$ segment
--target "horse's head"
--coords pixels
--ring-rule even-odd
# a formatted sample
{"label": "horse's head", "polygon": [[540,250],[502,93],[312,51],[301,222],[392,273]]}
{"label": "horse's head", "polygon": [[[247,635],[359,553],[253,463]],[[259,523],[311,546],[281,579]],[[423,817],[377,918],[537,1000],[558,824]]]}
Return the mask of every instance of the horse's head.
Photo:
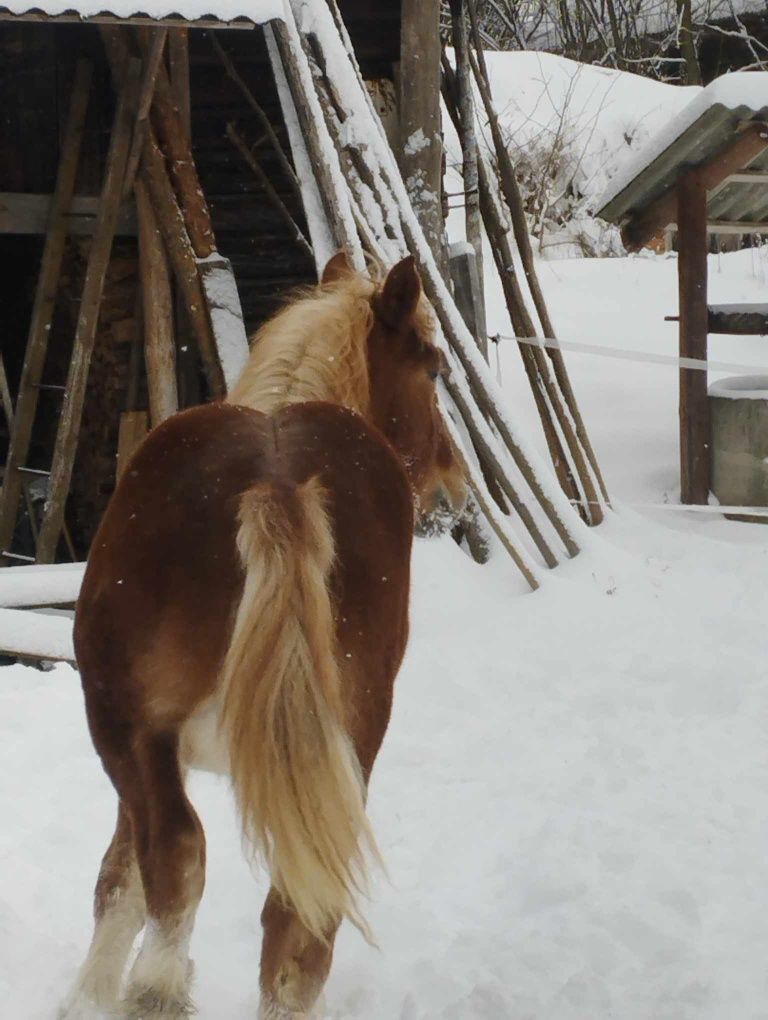
{"label": "horse's head", "polygon": [[[373,323],[367,341],[370,394],[370,420],[387,438],[402,459],[416,497],[419,523],[431,530],[454,520],[466,501],[466,481],[437,403],[436,380],[449,368],[443,354],[432,342],[434,327],[432,312],[422,294],[421,284],[413,257],[409,256],[393,267],[372,296]],[[332,258],[323,275],[323,283],[333,282],[354,271],[342,252]]]}

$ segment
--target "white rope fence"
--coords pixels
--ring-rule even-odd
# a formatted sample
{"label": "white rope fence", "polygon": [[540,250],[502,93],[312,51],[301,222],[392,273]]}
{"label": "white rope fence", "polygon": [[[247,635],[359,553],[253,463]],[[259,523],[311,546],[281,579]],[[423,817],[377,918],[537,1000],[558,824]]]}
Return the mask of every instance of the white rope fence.
{"label": "white rope fence", "polygon": [[633,349],[627,349],[598,344],[570,341],[563,341],[538,337],[518,337],[510,335],[496,334],[489,337],[491,341],[497,344],[502,340],[516,341],[517,343],[594,355],[615,359],[661,365],[678,369],[689,369],[703,371],[742,372],[768,375],[768,361],[762,365],[723,362],[692,358],[681,358],[676,356]]}

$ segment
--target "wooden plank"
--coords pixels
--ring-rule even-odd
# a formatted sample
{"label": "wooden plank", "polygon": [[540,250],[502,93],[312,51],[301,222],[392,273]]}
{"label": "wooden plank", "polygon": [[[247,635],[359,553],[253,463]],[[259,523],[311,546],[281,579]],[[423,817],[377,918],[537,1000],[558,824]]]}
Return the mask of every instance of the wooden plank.
{"label": "wooden plank", "polygon": [[[196,257],[207,258],[216,251],[216,243],[209,210],[196,168],[186,116],[181,113],[188,101],[184,96],[183,82],[173,87],[165,67],[159,66],[152,105],[151,120],[166,157],[188,234]],[[145,57],[150,53],[149,47],[144,46]]]}
{"label": "wooden plank", "polygon": [[10,546],[14,531],[23,482],[19,469],[26,464],[39,394],[38,388],[44,367],[66,239],[66,215],[72,200],[93,72],[92,64],[81,60],[77,66],[54,195],[51,204],[46,238],[32,312],[24,363],[22,369],[11,441],[6,463],[2,493],[0,497],[0,563],[7,562],[1,553]]}
{"label": "wooden plank", "polygon": [[0,650],[6,654],[34,660],[60,660],[75,663],[75,658],[72,633],[73,625],[71,617],[64,615],[56,615],[25,610],[1,608],[0,613]]}
{"label": "wooden plank", "polygon": [[[452,36],[456,66],[454,83],[459,114],[459,136],[462,154],[462,174],[464,190],[465,218],[465,228],[467,240],[473,247],[477,262],[477,273],[482,295],[483,275],[482,226],[480,208],[478,169],[478,149],[475,128],[475,112],[472,88],[467,17],[464,0],[450,0]],[[479,343],[487,361],[487,340],[484,336]]]}
{"label": "wooden plank", "polygon": [[116,476],[120,478],[134,453],[142,443],[149,430],[149,421],[147,411],[124,411],[120,419],[118,442]]}
{"label": "wooden plank", "polygon": [[8,382],[7,375],[2,353],[0,350],[0,404],[7,422],[9,435],[12,431],[14,414],[13,409],[13,403]]}
{"label": "wooden plank", "polygon": [[449,262],[455,302],[467,326],[474,337],[484,357],[488,361],[488,339],[482,288],[479,278],[477,258],[472,245],[460,243],[449,248]]}
{"label": "wooden plank", "polygon": [[169,34],[169,65],[171,86],[175,102],[179,111],[183,130],[186,138],[191,140],[191,103],[190,80],[189,43],[188,28],[175,28]]}
{"label": "wooden plank", "polygon": [[7,567],[0,571],[0,607],[9,608],[25,608],[35,606],[59,606],[76,603],[85,570],[85,562],[50,565],[36,565]]}
{"label": "wooden plank", "polygon": [[173,302],[168,264],[157,222],[144,182],[137,179],[135,186],[139,225],[139,259],[143,313],[144,351],[151,423],[153,428],[178,410],[178,401],[174,331]]}
{"label": "wooden plank", "polygon": [[[711,191],[716,188],[731,174],[741,170],[753,159],[768,147],[768,124],[754,121],[727,147],[708,162],[697,168],[706,191]],[[648,241],[676,220],[677,202],[677,191],[673,185],[637,217],[630,220],[622,226],[622,241],[629,251],[637,251]]]}
{"label": "wooden plank", "polygon": [[398,161],[414,210],[443,276],[448,277],[447,259],[443,247],[444,229],[441,204],[443,150],[440,117],[440,60],[441,46],[439,32],[440,0],[401,0],[401,36],[399,76],[400,146]]}
{"label": "wooden plank", "polygon": [[[51,217],[54,196],[49,194],[10,192],[0,192],[0,233],[28,235],[46,235]],[[98,196],[81,196],[72,197],[69,209],[64,216],[65,233],[72,236],[88,236],[92,235],[97,216],[99,200]],[[121,207],[116,230],[116,236],[135,236],[137,231],[135,213],[132,202],[125,202]]]}
{"label": "wooden plank", "polygon": [[141,173],[148,191],[174,275],[181,292],[184,308],[198,344],[210,393],[214,399],[222,399],[226,391],[223,374],[210,321],[208,315],[197,263],[184,221],[166,170],[164,158],[150,127],[145,144]]}
{"label": "wooden plank", "polygon": [[758,183],[763,184],[768,184],[768,171],[756,170],[751,170],[747,169],[740,172],[734,173],[727,178],[726,183],[731,184],[754,184]]}
{"label": "wooden plank", "polygon": [[133,127],[135,122],[140,80],[141,62],[132,59],[127,66],[124,85],[121,89],[112,131],[98,218],[90,250],[74,343],[55,446],[47,499],[37,543],[37,560],[44,563],[53,562],[64,521],[65,508],[77,445],[91,356],[95,341],[100,306],[119,210]]}
{"label": "wooden plank", "polygon": [[153,30],[147,50],[144,64],[143,77],[138,104],[138,114],[124,181],[124,194],[128,195],[132,190],[141,157],[148,119],[168,34],[168,28]]}
{"label": "wooden plank", "polygon": [[221,256],[215,256],[198,264],[204,294],[227,390],[232,388],[245,367],[249,354],[249,346],[239,294],[231,263]]}
{"label": "wooden plank", "polygon": [[[679,357],[707,360],[708,309],[707,304],[707,245],[706,222],[707,195],[706,176],[699,171],[692,171],[679,181],[677,191],[679,314]],[[681,501],[687,504],[706,504],[708,500],[710,472],[709,444],[710,440],[709,409],[706,372],[681,369],[680,375],[679,415],[680,425]]]}

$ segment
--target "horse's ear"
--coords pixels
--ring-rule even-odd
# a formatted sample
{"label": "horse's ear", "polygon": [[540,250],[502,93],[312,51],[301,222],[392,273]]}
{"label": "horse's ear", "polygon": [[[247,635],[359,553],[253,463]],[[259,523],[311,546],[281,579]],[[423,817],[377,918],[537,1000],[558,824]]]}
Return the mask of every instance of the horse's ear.
{"label": "horse's ear", "polygon": [[387,275],[376,306],[377,312],[386,325],[393,329],[400,329],[411,320],[417,308],[422,290],[420,279],[416,267],[415,258],[410,254],[394,266]]}
{"label": "horse's ear", "polygon": [[354,268],[350,262],[348,257],[346,251],[342,249],[332,256],[324,268],[321,278],[321,284],[332,284],[354,274]]}

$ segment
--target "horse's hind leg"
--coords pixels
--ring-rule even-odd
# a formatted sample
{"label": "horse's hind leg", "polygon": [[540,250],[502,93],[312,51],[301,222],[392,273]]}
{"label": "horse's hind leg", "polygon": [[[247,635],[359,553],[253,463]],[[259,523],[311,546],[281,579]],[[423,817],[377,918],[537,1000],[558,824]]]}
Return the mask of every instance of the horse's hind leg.
{"label": "horse's hind leg", "polygon": [[185,793],[178,758],[178,738],[176,733],[150,734],[134,743],[140,780],[136,802],[130,805],[138,859],[146,898],[147,920],[142,946],[130,974],[124,1014],[132,1020],[177,1020],[194,1012],[189,992],[191,966],[188,951],[196,910],[203,892],[205,865],[205,842],[201,824]]}
{"label": "horse's hind leg", "polygon": [[325,942],[319,940],[308,931],[290,908],[286,906],[277,892],[273,888],[268,895],[262,914],[263,938],[261,957],[261,999],[259,1020],[301,1020],[313,1016],[312,1009],[326,980],[331,964],[336,931],[329,932]]}
{"label": "horse's hind leg", "polygon": [[145,901],[134,848],[131,824],[125,805],[120,801],[115,833],[103,859],[95,891],[94,902],[95,929],[87,957],[79,973],[75,986],[60,1015],[65,1020],[81,1020],[105,1012],[111,1014],[117,1007],[121,982],[127,959],[136,936],[143,926],[145,917]]}

